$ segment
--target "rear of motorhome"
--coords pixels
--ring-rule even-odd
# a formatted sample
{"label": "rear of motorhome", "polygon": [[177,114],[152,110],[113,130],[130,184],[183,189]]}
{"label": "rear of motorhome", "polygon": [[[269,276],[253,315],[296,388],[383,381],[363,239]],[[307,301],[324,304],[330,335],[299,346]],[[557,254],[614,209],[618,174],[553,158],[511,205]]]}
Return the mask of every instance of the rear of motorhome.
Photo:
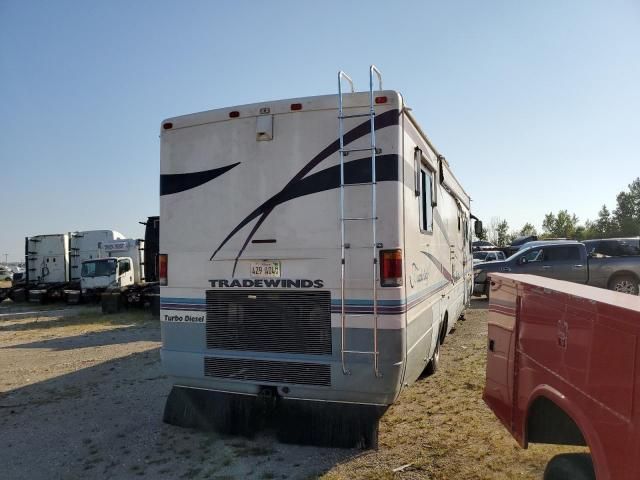
{"label": "rear of motorhome", "polygon": [[[164,120],[161,129],[161,214],[160,251],[162,365],[175,381],[165,411],[167,423],[249,433],[261,420],[265,404],[276,413],[279,439],[290,442],[375,446],[379,416],[423,371],[436,371],[440,346],[464,311],[472,290],[470,198],[451,172],[450,166],[420,128],[399,92],[372,88],[377,69],[371,68],[371,91],[272,101],[208,111]],[[341,72],[339,83],[347,86],[351,80]]]}

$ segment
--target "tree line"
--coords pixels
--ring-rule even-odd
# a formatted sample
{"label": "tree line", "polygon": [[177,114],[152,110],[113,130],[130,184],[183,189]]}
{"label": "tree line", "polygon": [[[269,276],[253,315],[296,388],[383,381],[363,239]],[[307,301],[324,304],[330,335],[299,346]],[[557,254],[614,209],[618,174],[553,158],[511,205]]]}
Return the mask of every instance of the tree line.
{"label": "tree line", "polygon": [[536,235],[541,239],[564,238],[568,239],[583,240],[598,238],[624,237],[640,235],[640,176],[628,185],[628,190],[621,191],[616,198],[616,208],[611,212],[604,203],[595,220],[585,220],[584,224],[581,224],[578,217],[567,210],[560,210],[555,214],[551,212],[545,215],[542,224],[542,232],[538,233],[534,225],[528,222],[519,230],[511,230],[507,221],[498,217],[492,218],[490,224],[483,229],[482,235],[477,238],[481,240],[487,240],[501,247],[508,245],[517,237]]}

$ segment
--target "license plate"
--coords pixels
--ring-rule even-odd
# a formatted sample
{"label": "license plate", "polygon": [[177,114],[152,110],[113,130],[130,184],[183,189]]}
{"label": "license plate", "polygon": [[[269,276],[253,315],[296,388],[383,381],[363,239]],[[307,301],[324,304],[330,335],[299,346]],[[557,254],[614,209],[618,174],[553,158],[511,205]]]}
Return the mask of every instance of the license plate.
{"label": "license plate", "polygon": [[250,263],[250,274],[252,278],[281,278],[281,269],[280,262],[275,261],[271,262]]}

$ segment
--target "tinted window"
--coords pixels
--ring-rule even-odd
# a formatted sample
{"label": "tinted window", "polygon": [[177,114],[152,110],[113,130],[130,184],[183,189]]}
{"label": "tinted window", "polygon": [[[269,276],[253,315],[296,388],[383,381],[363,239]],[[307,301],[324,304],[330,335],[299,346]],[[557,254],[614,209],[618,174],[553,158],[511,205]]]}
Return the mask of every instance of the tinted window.
{"label": "tinted window", "polygon": [[580,260],[580,255],[579,250],[577,246],[563,246],[559,247],[550,247],[545,249],[544,257],[545,261],[554,262],[558,262],[576,260]]}
{"label": "tinted window", "polygon": [[602,240],[595,251],[595,253],[607,256],[627,256],[640,255],[640,248],[638,247],[637,242],[621,240]]}

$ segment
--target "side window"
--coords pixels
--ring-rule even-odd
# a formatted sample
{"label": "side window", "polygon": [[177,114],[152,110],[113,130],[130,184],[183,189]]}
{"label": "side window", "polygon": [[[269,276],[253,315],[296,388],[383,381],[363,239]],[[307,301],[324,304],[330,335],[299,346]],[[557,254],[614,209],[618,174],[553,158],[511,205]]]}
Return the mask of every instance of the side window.
{"label": "side window", "polygon": [[521,257],[520,261],[523,263],[527,263],[541,261],[542,259],[542,249],[533,249]]}
{"label": "side window", "polygon": [[119,266],[120,274],[122,274],[129,271],[130,269],[130,265],[128,260],[122,260],[121,262],[120,260]]}
{"label": "side window", "polygon": [[420,169],[420,227],[422,231],[429,232],[433,232],[433,211],[432,202],[433,180],[433,174],[422,165]]}

